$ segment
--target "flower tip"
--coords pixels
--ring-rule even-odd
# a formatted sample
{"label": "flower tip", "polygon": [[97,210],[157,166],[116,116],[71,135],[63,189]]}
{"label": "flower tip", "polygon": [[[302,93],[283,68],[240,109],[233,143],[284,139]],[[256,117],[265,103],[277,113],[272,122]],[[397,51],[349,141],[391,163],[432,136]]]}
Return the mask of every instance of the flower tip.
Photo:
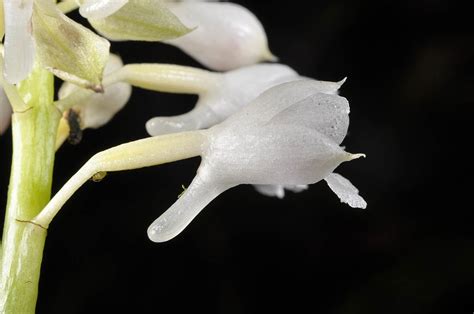
{"label": "flower tip", "polygon": [[161,233],[158,228],[159,227],[154,224],[150,226],[147,231],[147,234],[149,238],[152,242],[159,243],[165,242],[170,240],[175,236],[170,236],[166,234]]}
{"label": "flower tip", "polygon": [[347,78],[347,76],[345,77],[341,80],[336,83],[340,86],[338,87],[340,87],[346,82]]}
{"label": "flower tip", "polygon": [[348,161],[349,161],[361,158],[361,157],[366,158],[366,155],[362,153],[353,154],[349,153],[348,156],[347,162]]}

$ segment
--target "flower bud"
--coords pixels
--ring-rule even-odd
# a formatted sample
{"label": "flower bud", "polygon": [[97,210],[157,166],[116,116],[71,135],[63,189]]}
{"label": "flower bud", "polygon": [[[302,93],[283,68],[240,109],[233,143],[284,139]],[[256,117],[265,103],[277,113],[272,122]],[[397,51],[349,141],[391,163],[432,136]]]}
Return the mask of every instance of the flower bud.
{"label": "flower bud", "polygon": [[300,80],[281,84],[269,89],[240,111],[222,123],[202,132],[207,137],[202,147],[202,161],[195,178],[183,195],[161,216],[149,227],[148,234],[151,240],[157,242],[167,241],[180,233],[205,206],[221,193],[230,188],[240,184],[277,185],[298,186],[315,183],[329,177],[331,189],[343,200],[354,206],[365,207],[365,202],[351,201],[359,198],[357,189],[343,180],[333,180],[332,172],[340,163],[361,157],[362,153],[354,155],[344,151],[337,143],[347,133],[349,106],[347,100],[340,96],[321,93],[319,83],[312,80]]}
{"label": "flower bud", "polygon": [[169,3],[169,9],[187,26],[191,28],[196,27],[193,31],[181,37],[166,42],[170,44],[176,46],[207,67],[214,70],[225,71],[264,61],[275,61],[276,59],[269,50],[266,34],[259,20],[247,9],[239,5],[231,3],[203,2],[185,2]]}

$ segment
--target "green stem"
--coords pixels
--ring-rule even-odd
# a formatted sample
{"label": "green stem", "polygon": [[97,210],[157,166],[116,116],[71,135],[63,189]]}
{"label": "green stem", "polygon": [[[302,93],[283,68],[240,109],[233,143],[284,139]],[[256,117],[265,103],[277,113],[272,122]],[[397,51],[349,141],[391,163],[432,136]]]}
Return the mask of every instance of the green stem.
{"label": "green stem", "polygon": [[40,69],[35,69],[28,79],[22,82],[18,88],[20,94],[28,109],[13,114],[12,122],[13,144],[13,156],[7,206],[3,234],[3,239],[0,269],[0,313],[34,313],[36,304],[40,271],[44,245],[47,233],[45,229],[30,222],[43,208],[50,200],[56,135],[60,114],[53,104],[54,88],[54,79],[50,73]]}

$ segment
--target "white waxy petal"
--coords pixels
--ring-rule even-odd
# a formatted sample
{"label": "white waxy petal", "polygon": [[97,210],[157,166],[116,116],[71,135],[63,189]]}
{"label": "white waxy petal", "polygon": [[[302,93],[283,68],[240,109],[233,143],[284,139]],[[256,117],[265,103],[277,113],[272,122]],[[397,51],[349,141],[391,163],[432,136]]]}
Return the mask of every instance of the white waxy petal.
{"label": "white waxy petal", "polygon": [[7,97],[3,89],[4,88],[0,88],[0,134],[3,134],[8,127],[10,123],[12,111],[12,109],[9,102]]}
{"label": "white waxy petal", "polygon": [[297,193],[301,192],[307,189],[309,187],[306,185],[254,185],[255,189],[260,193],[266,196],[272,197],[276,197],[280,199],[283,199],[285,195],[285,190],[288,190]]}
{"label": "white waxy petal", "polygon": [[335,97],[332,95],[317,93],[306,98],[277,114],[270,122],[273,124],[296,124],[315,129],[334,140],[337,144],[341,144],[347,133],[349,124],[349,104],[346,98],[340,97]]}
{"label": "white waxy petal", "polygon": [[84,0],[81,4],[79,11],[82,16],[86,18],[91,18],[96,19],[105,18],[113,14],[123,7],[124,5],[128,3],[128,0]]}
{"label": "white waxy petal", "polygon": [[366,201],[360,196],[357,188],[348,180],[342,176],[336,173],[332,173],[327,177],[325,179],[328,185],[335,194],[340,198],[341,202],[346,203],[350,206],[354,208],[361,208],[365,209],[367,205]]}
{"label": "white waxy petal", "polygon": [[311,184],[319,181],[325,178],[342,162],[348,159],[349,154],[343,151],[334,141],[315,130],[302,127],[285,125],[256,127],[233,126],[227,129],[219,129],[219,125],[208,130],[211,134],[203,158],[202,167],[208,168],[208,172],[226,182],[252,184],[281,184],[288,185]]}
{"label": "white waxy petal", "polygon": [[225,71],[264,61],[274,61],[275,57],[270,53],[266,35],[262,25],[250,11],[239,5],[231,3],[191,2],[183,2],[179,3],[169,3],[170,10],[186,25],[191,28],[198,27],[188,34],[179,38],[168,41],[168,43],[178,47],[208,68],[220,71]]}
{"label": "white waxy petal", "polygon": [[31,25],[33,9],[33,0],[4,0],[5,38],[4,74],[5,78],[9,83],[14,84],[18,83],[27,77],[33,68],[35,51]]}
{"label": "white waxy petal", "polygon": [[164,242],[173,238],[181,232],[200,212],[207,205],[220,194],[232,186],[223,184],[219,184],[203,180],[198,174],[190,185],[186,190],[172,206],[168,210],[152,223],[148,229],[148,237],[154,242]]}
{"label": "white waxy petal", "polygon": [[[308,79],[300,79],[280,84],[264,92],[256,99],[246,106],[236,114],[228,118],[221,126],[226,127],[232,124],[240,127],[245,126],[254,126],[263,125],[269,122],[281,112],[294,105],[300,104],[306,100],[317,99],[321,93],[328,94],[328,99],[333,99],[335,103],[341,102],[340,96],[334,95],[340,86],[336,83],[332,84],[332,87],[328,88],[329,85],[324,82]],[[305,121],[305,116],[311,113],[299,111],[301,121]],[[317,110],[318,108],[315,103],[315,106],[308,105],[308,109]],[[340,112],[340,105],[334,107],[334,113]],[[281,115],[278,119],[284,119]],[[313,103],[309,100],[309,104]]]}
{"label": "white waxy petal", "polygon": [[[83,128],[98,128],[109,122],[117,112],[121,110],[128,101],[131,95],[132,89],[130,84],[119,82],[106,87],[103,93],[98,93],[94,94],[84,103],[78,104],[73,107],[80,112]],[[109,60],[105,68],[104,73],[109,74],[121,68],[123,64],[120,58],[111,54]],[[59,97],[61,100],[80,88],[78,86],[65,82],[59,92]]]}

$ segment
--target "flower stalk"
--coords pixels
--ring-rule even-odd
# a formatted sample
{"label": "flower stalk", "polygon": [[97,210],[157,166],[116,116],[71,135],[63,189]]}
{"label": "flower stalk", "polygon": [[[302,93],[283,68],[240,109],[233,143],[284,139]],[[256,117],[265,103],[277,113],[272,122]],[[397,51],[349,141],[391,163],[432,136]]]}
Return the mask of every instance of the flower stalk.
{"label": "flower stalk", "polygon": [[43,228],[30,222],[50,200],[55,150],[56,135],[60,114],[53,105],[54,85],[53,75],[45,70],[36,68],[29,77],[18,86],[18,91],[28,109],[24,111],[16,111],[12,118],[13,150],[12,166],[4,228],[0,269],[0,313],[34,313],[36,304],[40,271],[44,245],[47,231]]}
{"label": "flower stalk", "polygon": [[158,165],[199,156],[202,152],[202,145],[205,139],[201,131],[194,131],[192,132],[185,132],[143,139],[131,142],[114,147],[96,154],[80,168],[56,194],[42,211],[31,221],[36,225],[40,226],[46,229],[67,200],[85,183],[89,180],[95,178],[97,174],[102,177],[107,172],[129,170]]}

